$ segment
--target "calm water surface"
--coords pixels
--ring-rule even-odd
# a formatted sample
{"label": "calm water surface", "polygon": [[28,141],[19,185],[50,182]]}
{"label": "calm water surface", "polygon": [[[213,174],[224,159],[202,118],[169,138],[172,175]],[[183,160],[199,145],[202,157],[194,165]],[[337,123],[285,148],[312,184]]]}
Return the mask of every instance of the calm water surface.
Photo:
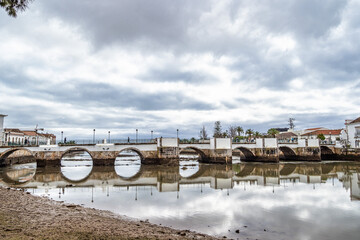
{"label": "calm water surface", "polygon": [[[199,164],[196,157],[190,154],[184,155],[179,167],[146,166],[141,165],[139,157],[134,152],[125,152],[117,158],[113,167],[94,167],[89,155],[80,152],[67,155],[62,160],[61,167],[36,168],[36,163],[14,165],[0,170],[0,185],[24,188],[36,195],[47,196],[53,199],[111,211],[134,218],[147,219],[151,222],[181,229],[189,229],[217,236],[225,236],[233,238],[266,239],[359,239],[360,231],[360,163],[345,162],[260,164],[240,163],[229,166]],[[236,234],[235,230],[240,230],[240,234]]]}

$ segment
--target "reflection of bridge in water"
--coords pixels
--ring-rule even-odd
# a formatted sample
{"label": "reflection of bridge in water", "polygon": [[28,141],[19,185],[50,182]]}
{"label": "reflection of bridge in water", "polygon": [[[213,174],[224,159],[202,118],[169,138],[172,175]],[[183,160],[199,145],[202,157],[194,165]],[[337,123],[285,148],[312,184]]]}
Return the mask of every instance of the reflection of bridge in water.
{"label": "reflection of bridge in water", "polygon": [[80,180],[74,181],[66,177],[62,172],[60,167],[49,167],[33,169],[29,168],[25,169],[2,169],[0,184],[8,186],[13,186],[25,188],[51,188],[84,187],[111,186],[116,187],[149,186],[156,187],[160,192],[173,191],[179,191],[181,185],[198,184],[209,184],[211,188],[218,189],[230,189],[241,182],[266,186],[279,186],[288,181],[295,183],[318,184],[336,178],[340,180],[345,188],[350,190],[353,199],[360,199],[360,164],[335,162],[331,163],[316,163],[310,164],[306,163],[260,164],[249,163],[245,164],[227,165],[214,165],[200,164],[197,172],[188,177],[182,177],[178,167],[141,165],[140,170],[134,176],[127,178],[117,175],[113,166],[104,167],[94,166],[89,174]]}

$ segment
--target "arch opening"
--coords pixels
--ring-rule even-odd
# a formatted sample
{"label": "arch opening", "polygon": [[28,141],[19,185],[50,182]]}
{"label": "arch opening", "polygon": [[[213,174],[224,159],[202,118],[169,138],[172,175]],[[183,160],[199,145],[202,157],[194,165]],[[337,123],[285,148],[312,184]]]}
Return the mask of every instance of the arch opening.
{"label": "arch opening", "polygon": [[279,160],[285,161],[286,160],[298,160],[298,157],[294,151],[294,150],[289,147],[283,146],[281,147],[279,147]]}
{"label": "arch opening", "polygon": [[61,159],[61,173],[64,179],[70,182],[82,182],[86,180],[90,175],[92,171],[93,167],[93,161],[92,157],[88,151],[84,149],[78,148],[73,148],[66,151],[63,155]]}
{"label": "arch opening", "polygon": [[115,171],[117,175],[123,178],[131,178],[135,176],[140,172],[141,166],[141,162],[143,158],[139,150],[131,148],[127,148],[129,149],[125,149],[118,153],[117,157],[116,157],[114,165]]}
{"label": "arch opening", "polygon": [[0,158],[0,166],[6,166],[16,164],[36,163],[36,160],[31,151],[25,148],[13,148],[3,153]]}
{"label": "arch opening", "polygon": [[241,147],[234,149],[233,154],[233,163],[239,163],[243,161],[250,161],[255,159],[256,158],[255,156],[250,149],[244,147]]}
{"label": "arch opening", "polygon": [[6,183],[10,185],[21,185],[26,183],[32,180],[36,174],[37,166],[36,162],[32,162],[30,163],[16,164],[8,166],[0,170],[1,172],[1,179]]}
{"label": "arch opening", "polygon": [[325,146],[320,146],[321,155],[321,159],[324,160],[336,160],[336,155],[329,147]]}
{"label": "arch opening", "polygon": [[181,177],[187,178],[195,174],[199,171],[200,167],[200,163],[201,161],[202,163],[205,158],[205,154],[200,150],[196,148],[192,147],[188,147],[188,148],[181,149],[179,153],[179,172]]}

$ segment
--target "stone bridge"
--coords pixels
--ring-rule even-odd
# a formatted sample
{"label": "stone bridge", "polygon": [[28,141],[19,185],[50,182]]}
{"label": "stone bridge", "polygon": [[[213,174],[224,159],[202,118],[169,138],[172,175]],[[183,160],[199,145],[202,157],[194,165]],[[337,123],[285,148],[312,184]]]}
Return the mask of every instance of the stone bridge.
{"label": "stone bridge", "polygon": [[12,163],[9,156],[15,152],[19,151],[26,152],[31,156],[35,158],[39,166],[52,165],[59,165],[62,158],[66,153],[77,151],[86,151],[91,157],[95,166],[113,165],[117,156],[123,151],[132,150],[136,152],[140,157],[141,163],[147,165],[151,164],[156,165],[178,165],[180,152],[186,149],[191,149],[198,153],[200,157],[199,162],[206,163],[211,163],[232,164],[233,151],[239,151],[242,161],[257,162],[279,162],[279,160],[302,161],[308,161],[335,160],[339,159],[344,160],[356,160],[360,159],[360,153],[352,152],[345,152],[340,145],[330,145],[320,144],[319,140],[315,139],[301,139],[295,143],[284,143],[278,142],[276,138],[272,138],[256,139],[251,142],[233,143],[231,138],[213,138],[209,141],[205,143],[180,143],[178,138],[158,138],[156,142],[152,143],[100,144],[74,145],[51,145],[8,147],[0,147],[0,165],[7,165]]}

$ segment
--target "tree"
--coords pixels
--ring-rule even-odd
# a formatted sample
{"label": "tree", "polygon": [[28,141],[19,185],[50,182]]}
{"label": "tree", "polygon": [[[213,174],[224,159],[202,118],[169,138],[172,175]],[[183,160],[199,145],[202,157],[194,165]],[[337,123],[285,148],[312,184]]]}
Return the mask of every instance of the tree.
{"label": "tree", "polygon": [[322,134],[318,134],[317,137],[319,139],[323,141],[325,140],[325,138],[324,134],[320,133]]}
{"label": "tree", "polygon": [[274,128],[272,128],[268,130],[267,133],[269,135],[273,137],[274,137],[280,132]]}
{"label": "tree", "polygon": [[221,122],[220,121],[216,121],[214,124],[214,132],[213,137],[222,137],[222,131]]}
{"label": "tree", "polygon": [[254,135],[256,139],[257,138],[260,138],[262,135],[261,136],[260,132],[256,131]]}
{"label": "tree", "polygon": [[228,136],[232,138],[235,138],[237,135],[237,127],[233,126],[230,125],[228,131]]}
{"label": "tree", "polygon": [[249,136],[250,139],[251,137],[254,133],[255,132],[251,129],[247,129],[245,133],[246,134]]}
{"label": "tree", "polygon": [[239,125],[236,129],[238,136],[242,136],[241,135],[244,131],[242,127],[240,126]]}
{"label": "tree", "polygon": [[205,128],[205,127],[204,125],[200,131],[200,134],[199,135],[200,139],[207,139],[208,137],[207,132]]}
{"label": "tree", "polygon": [[9,16],[13,17],[17,17],[17,13],[20,11],[25,11],[28,6],[28,5],[32,0],[0,0],[0,7],[5,8],[5,10],[8,14]]}

